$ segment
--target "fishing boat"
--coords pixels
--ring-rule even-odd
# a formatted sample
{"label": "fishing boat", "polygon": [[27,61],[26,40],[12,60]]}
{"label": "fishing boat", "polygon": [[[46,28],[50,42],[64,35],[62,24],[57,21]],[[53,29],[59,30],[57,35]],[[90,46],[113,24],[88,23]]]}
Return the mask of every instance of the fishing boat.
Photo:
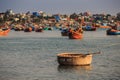
{"label": "fishing boat", "polygon": [[0,32],[0,36],[4,36],[8,35],[8,34],[10,31],[10,29],[5,29],[7,30],[1,30]]}
{"label": "fishing boat", "polygon": [[38,28],[34,31],[37,32],[43,32],[43,29],[42,28]]}
{"label": "fishing boat", "polygon": [[16,28],[12,28],[12,30],[17,31],[23,31],[25,29],[21,27],[14,27]]}
{"label": "fishing boat", "polygon": [[106,31],[107,36],[108,35],[120,35],[120,31],[119,30],[109,29]]}
{"label": "fishing boat", "polygon": [[57,55],[57,60],[60,66],[61,65],[69,65],[74,66],[78,65],[82,66],[89,65],[92,63],[92,54],[81,54],[67,53],[61,53]]}
{"label": "fishing boat", "polygon": [[32,32],[32,28],[30,27],[28,27],[24,29],[24,32]]}
{"label": "fishing boat", "polygon": [[88,26],[81,28],[85,31],[95,31],[96,29],[96,27]]}
{"label": "fishing boat", "polygon": [[64,29],[61,31],[61,35],[64,36],[68,36],[69,32],[68,29]]}
{"label": "fishing boat", "polygon": [[50,31],[54,29],[51,27],[44,27],[44,30],[50,30]]}
{"label": "fishing boat", "polygon": [[83,38],[83,34],[78,32],[72,31],[74,32],[69,32],[68,37],[69,35],[69,39],[82,39]]}
{"label": "fishing boat", "polygon": [[108,29],[112,27],[108,26],[101,26],[98,28],[101,28]]}

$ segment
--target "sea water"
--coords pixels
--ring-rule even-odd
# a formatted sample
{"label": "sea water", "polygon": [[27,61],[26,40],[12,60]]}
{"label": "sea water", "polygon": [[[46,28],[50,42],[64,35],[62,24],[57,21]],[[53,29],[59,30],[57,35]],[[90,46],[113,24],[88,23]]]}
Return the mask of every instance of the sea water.
{"label": "sea water", "polygon": [[[98,29],[97,31],[84,31],[83,35],[83,39],[79,40],[72,40],[70,39],[66,36],[61,36],[61,34],[59,30],[45,31],[41,33],[33,32],[25,32],[19,31],[21,32],[10,31],[9,35],[7,36],[0,36],[0,80],[119,80],[120,78],[120,37],[119,35],[115,36],[110,36],[106,35],[106,30],[102,29]],[[66,52],[75,53],[82,53],[84,54],[97,52],[99,51],[102,53],[98,54],[93,54],[92,64],[88,66],[60,66],[57,61],[57,54]]]}

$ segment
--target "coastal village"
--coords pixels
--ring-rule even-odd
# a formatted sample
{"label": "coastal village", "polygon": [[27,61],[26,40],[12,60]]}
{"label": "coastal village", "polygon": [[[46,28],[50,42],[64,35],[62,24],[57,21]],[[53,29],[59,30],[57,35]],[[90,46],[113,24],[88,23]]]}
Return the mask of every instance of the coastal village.
{"label": "coastal village", "polygon": [[59,28],[66,28],[70,27],[74,28],[80,26],[86,26],[88,22],[90,26],[96,27],[107,28],[111,28],[116,29],[119,25],[120,27],[120,13],[115,14],[117,15],[105,14],[106,13],[100,14],[91,14],[90,12],[86,12],[80,13],[79,14],[75,13],[69,15],[65,14],[48,14],[42,11],[34,12],[30,13],[32,12],[29,11],[25,13],[14,13],[11,9],[7,9],[9,10],[5,10],[7,11],[5,12],[0,13],[0,29],[8,28],[13,29],[16,31],[19,31],[24,30],[29,27],[34,28],[34,30],[40,28],[49,29],[53,29],[53,27],[61,29]]}

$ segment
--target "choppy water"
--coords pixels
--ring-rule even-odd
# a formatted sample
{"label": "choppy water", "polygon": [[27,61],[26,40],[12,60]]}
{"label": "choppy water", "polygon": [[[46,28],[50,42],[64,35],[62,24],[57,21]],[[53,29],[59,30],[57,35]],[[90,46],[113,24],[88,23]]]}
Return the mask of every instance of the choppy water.
{"label": "choppy water", "polygon": [[[55,30],[57,31],[46,31],[42,33],[30,32],[32,33],[18,32],[11,31],[9,35],[4,37],[0,37],[0,80],[120,80],[120,36],[107,36],[105,32],[105,30],[99,30],[91,32],[84,32],[84,38],[81,40],[69,40],[68,37],[62,37],[59,31]],[[80,53],[95,52],[99,51],[100,49],[101,53],[102,54],[97,54],[93,55],[93,61],[91,65],[89,66],[73,66],[75,67],[69,66],[70,67],[64,66],[59,66],[57,62],[57,56],[55,56],[59,53],[68,52]]]}

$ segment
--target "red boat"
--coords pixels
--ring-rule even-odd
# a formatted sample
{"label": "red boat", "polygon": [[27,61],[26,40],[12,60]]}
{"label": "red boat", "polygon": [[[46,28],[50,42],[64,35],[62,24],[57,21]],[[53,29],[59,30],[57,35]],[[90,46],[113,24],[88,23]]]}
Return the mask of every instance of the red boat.
{"label": "red boat", "polygon": [[70,32],[69,35],[69,39],[82,39],[83,38],[83,34],[78,32]]}
{"label": "red boat", "polygon": [[0,31],[0,36],[4,36],[8,35],[8,34],[10,30],[11,29],[8,29]]}

